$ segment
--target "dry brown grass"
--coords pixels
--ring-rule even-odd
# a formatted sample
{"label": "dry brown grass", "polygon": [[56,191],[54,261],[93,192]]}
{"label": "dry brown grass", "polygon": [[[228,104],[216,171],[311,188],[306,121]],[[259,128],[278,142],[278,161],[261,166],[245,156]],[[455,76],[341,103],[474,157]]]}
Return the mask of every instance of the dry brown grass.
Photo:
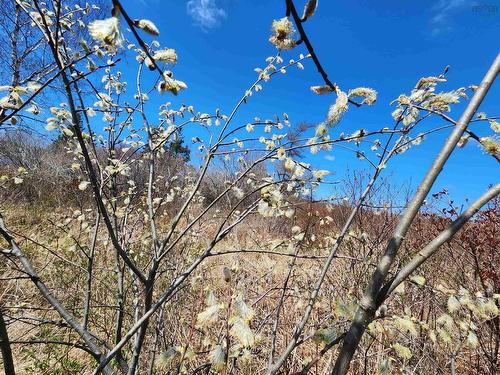
{"label": "dry brown grass", "polygon": [[[308,239],[299,254],[318,258],[312,259],[297,259],[292,270],[280,316],[276,347],[278,353],[285,347],[302,313],[325,256],[329,250],[329,242],[324,240],[327,233],[336,233],[345,211],[342,206],[328,212],[333,218],[331,224],[319,226],[314,215],[299,218],[292,222],[279,222],[256,217],[240,227],[215,249],[215,253],[243,250],[278,252],[282,254],[240,252],[210,257],[192,276],[189,283],[161,312],[161,318],[149,330],[144,357],[151,357],[155,335],[161,335],[159,353],[170,345],[183,347],[194,356],[187,361],[186,369],[191,371],[205,363],[210,348],[205,343],[207,337],[215,338],[225,330],[225,312],[209,330],[195,329],[196,315],[205,308],[204,299],[207,289],[228,306],[237,293],[256,311],[251,327],[258,337],[251,359],[238,364],[239,372],[245,374],[265,372],[276,310],[293,259],[287,246],[275,246],[292,225],[308,223],[315,240]],[[498,293],[499,283],[494,264],[498,264],[498,207],[492,207],[482,220],[472,223],[418,273],[427,279],[424,287],[408,284],[405,292],[388,301],[388,316],[408,314],[431,325],[445,309],[446,297],[435,290],[439,284],[457,290],[462,286],[474,292],[484,290],[482,283]],[[304,337],[311,337],[317,329],[333,326],[340,333],[345,329],[352,314],[352,306],[358,299],[376,258],[381,252],[396,215],[374,214],[366,211],[341,250],[330,270]],[[72,225],[73,233],[65,235],[51,223],[59,220],[67,213],[62,208],[50,213],[28,206],[21,209],[7,209],[5,216],[15,233],[26,233],[31,240],[18,236],[20,242],[48,285],[71,312],[80,317],[85,285],[84,260],[81,253],[71,248],[72,236],[82,238],[86,235],[77,224]],[[47,340],[78,342],[77,337],[64,327],[60,319],[39,296],[28,279],[2,281],[2,305],[10,322],[9,331],[12,341]],[[351,373],[372,373],[387,355],[395,359],[396,368],[419,365],[421,373],[449,373],[449,350],[431,346],[425,332],[420,331],[419,336],[408,339],[404,333],[388,333],[375,340],[365,337]],[[87,373],[94,363],[83,351],[67,346],[14,344],[16,361],[19,374],[48,373],[56,368],[71,374],[71,365],[78,362],[78,373]],[[113,340],[116,317],[115,294],[110,288],[115,280],[112,250],[105,244],[104,233],[97,257],[92,303],[94,307],[88,327],[105,339]],[[456,368],[462,373],[491,373],[485,351],[494,344],[498,317],[479,326],[479,335],[487,347],[474,350],[464,348],[457,357]],[[422,215],[407,239],[405,253],[411,254],[442,228],[447,219],[434,215]],[[322,344],[309,339],[302,344],[286,364],[285,372],[297,371],[321,352]],[[183,257],[188,252],[196,253],[209,233],[202,226],[198,231],[201,241],[180,246],[178,257],[172,257],[172,262],[190,262]],[[390,346],[389,340],[398,340],[413,348],[414,360],[404,361],[395,356]],[[321,358],[312,371],[319,374],[330,368],[335,356],[334,349]],[[133,323],[133,297],[128,291],[125,309],[125,324]],[[21,275],[12,264],[5,263],[1,266],[3,279]],[[170,278],[166,269],[156,289],[161,292],[162,284],[167,285]],[[232,268],[232,279],[228,284],[223,277],[223,267]],[[324,207],[318,205],[309,211],[325,217]],[[130,288],[131,279],[127,274],[126,285]],[[400,262],[407,257],[403,252]]]}

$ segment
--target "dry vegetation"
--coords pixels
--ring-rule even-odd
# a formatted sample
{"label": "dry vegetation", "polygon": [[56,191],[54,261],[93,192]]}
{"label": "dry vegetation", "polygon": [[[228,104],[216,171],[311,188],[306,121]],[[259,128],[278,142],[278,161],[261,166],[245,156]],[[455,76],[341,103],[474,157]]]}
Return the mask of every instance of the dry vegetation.
{"label": "dry vegetation", "polygon": [[[224,337],[234,346],[238,338],[224,333],[241,297],[252,311],[251,327],[255,342],[234,361],[235,370],[246,374],[263,372],[268,359],[278,301],[283,298],[276,338],[276,352],[282,350],[303,311],[312,287],[333,242],[352,206],[351,202],[334,205],[304,200],[296,203],[299,208],[292,219],[263,218],[257,214],[244,226],[234,230],[193,275],[190,280],[159,312],[146,337],[143,361],[160,373],[207,371],[212,342]],[[500,227],[498,198],[464,228],[392,298],[384,304],[375,323],[359,349],[360,353],[352,368],[353,373],[384,373],[384,367],[395,369],[417,369],[418,373],[450,373],[452,367],[458,373],[495,373],[498,367],[499,329],[497,305],[480,297],[498,295],[500,291],[499,257]],[[22,247],[50,289],[78,319],[83,319],[88,262],[87,253],[93,238],[96,217],[92,213],[91,196],[77,189],[77,182],[68,177],[66,184],[58,183],[58,192],[37,182],[54,180],[45,169],[41,177],[34,173],[22,186],[9,190],[10,197],[4,197],[3,214]],[[330,270],[304,334],[303,342],[283,368],[286,373],[300,371],[313,360],[312,373],[324,373],[336,358],[334,349],[323,356],[321,351],[329,341],[346,331],[368,278],[393,231],[400,210],[366,208],[361,210]],[[85,346],[43,299],[31,282],[13,263],[5,262],[2,267],[2,304],[19,373],[77,374],[90,372],[94,361],[81,353]],[[99,253],[93,266],[92,308],[88,318],[88,328],[100,337],[113,341],[118,313],[123,313],[124,325],[132,324],[136,313],[132,277],[124,275],[123,307],[117,306],[116,292],[108,286],[115,284],[120,273],[115,268],[115,255],[105,230],[99,229],[96,247]],[[457,209],[442,192],[420,213],[396,263],[405,263],[415,252],[447,226],[457,215]],[[160,273],[185,268],[212,236],[210,232],[226,213],[220,212],[198,226]],[[197,323],[198,314],[206,310],[208,294],[223,304],[217,316],[201,327]],[[141,229],[136,227],[129,241],[130,251],[140,265],[145,239],[140,237]],[[374,206],[388,203],[385,197],[395,194],[384,182],[369,203]],[[288,239],[294,226],[306,228],[304,241],[296,249]],[[223,189],[220,170],[210,178],[206,190]],[[362,179],[354,177],[345,183],[350,194],[358,195]],[[157,221],[159,230],[170,221],[176,208]],[[464,300],[458,308],[450,307],[450,295]],[[474,336],[469,338],[468,328],[460,329],[459,324],[475,324]],[[160,278],[156,289],[160,292],[169,285]],[[410,350],[408,357],[398,344]],[[452,316],[452,324],[442,320]]]}

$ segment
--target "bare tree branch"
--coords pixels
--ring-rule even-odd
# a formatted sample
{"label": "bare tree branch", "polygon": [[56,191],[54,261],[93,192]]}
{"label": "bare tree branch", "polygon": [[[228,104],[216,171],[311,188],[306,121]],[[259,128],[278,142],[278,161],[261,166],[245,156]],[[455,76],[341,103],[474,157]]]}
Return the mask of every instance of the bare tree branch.
{"label": "bare tree branch", "polygon": [[415,195],[401,218],[384,254],[380,260],[377,269],[372,276],[371,280],[361,300],[359,308],[344,341],[332,373],[336,375],[346,375],[351,361],[367,326],[373,319],[377,307],[376,298],[394,260],[405,235],[428,193],[442,170],[446,162],[462,136],[471,120],[494,81],[500,69],[500,54],[498,54],[482,81],[444,145],[428,170]]}

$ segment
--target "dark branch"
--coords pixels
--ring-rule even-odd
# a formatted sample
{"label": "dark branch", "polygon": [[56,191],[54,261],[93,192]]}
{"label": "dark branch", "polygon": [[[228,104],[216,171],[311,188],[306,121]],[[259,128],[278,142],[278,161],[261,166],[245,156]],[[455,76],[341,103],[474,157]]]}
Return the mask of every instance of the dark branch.
{"label": "dark branch", "polygon": [[[301,18],[298,13],[292,0],[286,0],[287,8],[287,17],[289,12],[290,12],[295,23],[298,31],[300,35],[300,40],[303,41],[306,46],[309,53],[325,83],[328,86],[335,92],[337,91],[337,85],[331,82],[326,72],[321,64],[317,55],[303,27]],[[349,102],[357,107],[361,106],[360,104],[350,99],[349,98]]]}

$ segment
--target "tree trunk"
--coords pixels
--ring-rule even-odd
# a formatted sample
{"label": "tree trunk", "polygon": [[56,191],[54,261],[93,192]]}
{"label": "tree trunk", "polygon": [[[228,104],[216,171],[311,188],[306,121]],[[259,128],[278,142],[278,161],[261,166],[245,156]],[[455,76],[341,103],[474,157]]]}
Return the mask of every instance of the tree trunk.
{"label": "tree trunk", "polygon": [[15,375],[14,365],[10,343],[6,326],[1,309],[0,310],[0,345],[4,367],[5,375]]}

